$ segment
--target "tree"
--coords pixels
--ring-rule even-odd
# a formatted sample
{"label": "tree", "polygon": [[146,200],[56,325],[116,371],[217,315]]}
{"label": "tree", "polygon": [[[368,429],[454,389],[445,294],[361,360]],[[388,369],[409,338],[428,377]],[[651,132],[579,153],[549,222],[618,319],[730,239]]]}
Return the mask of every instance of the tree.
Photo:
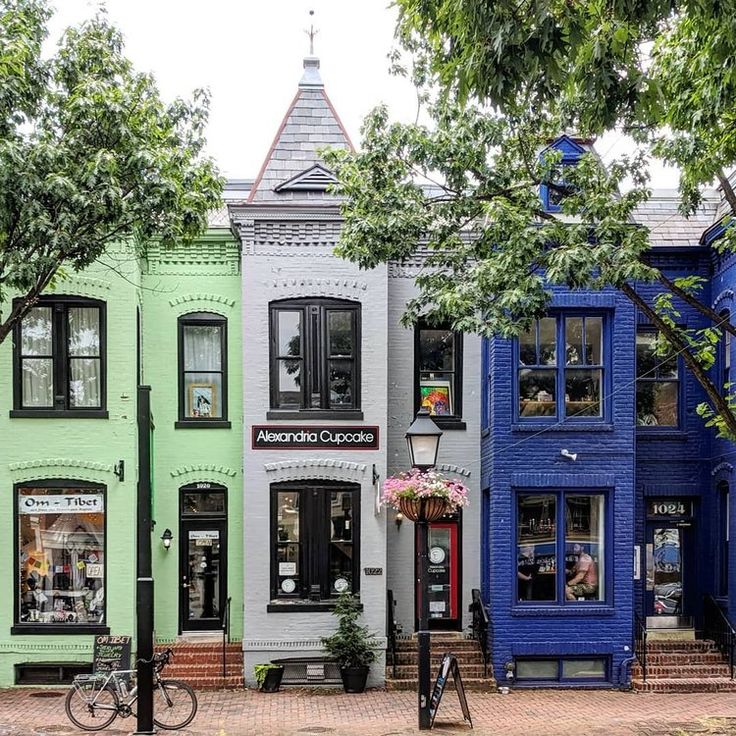
{"label": "tree", "polygon": [[122,36],[102,13],[78,27],[66,30],[53,57],[44,59],[41,47],[50,13],[46,0],[0,0],[0,308],[10,289],[21,294],[0,322],[0,344],[63,269],[81,270],[96,260],[113,241],[131,240],[141,246],[155,238],[165,245],[190,240],[206,228],[208,211],[219,205],[222,181],[213,162],[203,154],[209,101],[206,92],[195,90],[192,101],[163,102],[152,76],[136,72],[124,54]]}
{"label": "tree", "polygon": [[[376,108],[364,122],[361,151],[330,151],[329,162],[337,170],[345,220],[339,252],[367,269],[381,262],[406,259],[420,251],[426,258],[417,282],[418,294],[407,306],[404,323],[413,324],[420,316],[451,322],[455,329],[489,335],[516,336],[545,311],[554,284],[576,289],[619,288],[660,331],[659,351],[677,351],[704,389],[709,401],[699,409],[721,435],[736,439],[734,396],[724,396],[708,375],[723,331],[736,335],[736,329],[698,298],[702,284],[696,276],[671,281],[648,261],[648,230],[632,223],[633,209],[648,197],[648,164],[657,157],[681,166],[682,210],[690,214],[700,201],[700,186],[718,177],[736,213],[736,199],[724,172],[736,161],[734,96],[736,85],[736,20],[718,0],[630,2],[519,0],[398,0],[400,15],[398,36],[413,58],[413,75],[432,126],[390,124],[385,108]],[[606,166],[593,154],[584,155],[575,166],[561,167],[560,155],[544,147],[566,128],[593,135],[615,128],[635,136],[639,150]],[[680,328],[677,317],[682,301],[701,312],[712,324],[701,330]],[[542,183],[562,195],[561,218],[543,210],[538,194]],[[657,281],[664,291],[651,303],[641,296],[636,284]],[[732,250],[736,242],[731,229],[718,246]],[[710,64],[720,63],[715,82]],[[632,186],[621,195],[624,181]]]}

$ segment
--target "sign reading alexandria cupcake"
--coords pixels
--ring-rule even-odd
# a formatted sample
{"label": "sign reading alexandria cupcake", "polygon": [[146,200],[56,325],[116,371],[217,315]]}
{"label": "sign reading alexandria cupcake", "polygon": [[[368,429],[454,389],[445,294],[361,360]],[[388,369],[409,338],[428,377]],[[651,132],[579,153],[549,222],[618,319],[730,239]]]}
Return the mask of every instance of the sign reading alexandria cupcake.
{"label": "sign reading alexandria cupcake", "polygon": [[379,446],[379,426],[284,426],[254,425],[252,429],[252,449],[303,449],[366,450],[377,450]]}

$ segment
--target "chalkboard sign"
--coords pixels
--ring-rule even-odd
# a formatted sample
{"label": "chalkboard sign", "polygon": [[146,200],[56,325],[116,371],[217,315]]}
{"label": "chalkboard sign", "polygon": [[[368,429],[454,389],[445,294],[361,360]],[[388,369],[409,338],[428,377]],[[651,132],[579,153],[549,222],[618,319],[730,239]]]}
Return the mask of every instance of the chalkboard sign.
{"label": "chalkboard sign", "polygon": [[443,657],[431,697],[430,704],[430,727],[433,726],[442,696],[450,674],[452,675],[455,687],[463,714],[464,720],[468,722],[472,729],[472,721],[456,657],[450,653],[446,653]]}
{"label": "chalkboard sign", "polygon": [[93,664],[95,674],[105,674],[112,671],[125,670],[130,670],[131,652],[131,636],[110,636],[95,636]]}

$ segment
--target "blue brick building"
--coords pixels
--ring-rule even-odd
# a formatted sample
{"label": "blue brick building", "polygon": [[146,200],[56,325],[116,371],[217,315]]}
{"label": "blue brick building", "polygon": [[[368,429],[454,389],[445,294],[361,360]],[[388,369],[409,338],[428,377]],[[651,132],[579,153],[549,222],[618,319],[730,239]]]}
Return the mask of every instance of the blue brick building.
{"label": "blue brick building", "polygon": [[[716,439],[695,411],[706,396],[677,355],[663,361],[653,353],[654,327],[618,291],[575,292],[555,288],[548,314],[517,340],[493,339],[484,342],[484,396],[482,458],[483,513],[483,585],[493,624],[493,666],[497,681],[523,685],[622,685],[628,682],[637,638],[646,630],[648,638],[703,638],[705,598],[710,597],[733,620],[736,609],[736,562],[727,542],[733,514],[728,502],[736,453],[731,443]],[[679,215],[676,191],[657,192],[634,216],[651,230],[651,261],[670,278],[695,273],[707,279],[701,299],[727,320],[733,309],[736,269],[733,256],[717,256],[712,244],[723,232],[721,221],[726,209],[717,192],[710,193],[697,213],[688,220]],[[730,380],[731,339],[723,339],[712,377],[719,387]],[[563,151],[563,164],[573,164],[590,144],[564,136],[552,144]],[[683,325],[705,327],[708,319],[685,303],[676,303]],[[662,288],[638,284],[636,289],[650,301]],[[560,209],[551,192],[540,192],[547,210]]]}

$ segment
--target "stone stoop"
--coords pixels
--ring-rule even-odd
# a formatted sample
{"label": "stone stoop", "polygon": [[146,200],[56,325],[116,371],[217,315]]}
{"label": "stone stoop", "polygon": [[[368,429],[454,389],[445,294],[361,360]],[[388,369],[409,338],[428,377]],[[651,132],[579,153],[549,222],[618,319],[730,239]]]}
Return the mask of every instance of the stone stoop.
{"label": "stone stoop", "polygon": [[727,662],[713,642],[708,640],[655,640],[647,642],[647,680],[643,682],[641,666],[636,661],[632,667],[632,688],[637,691],[681,693],[702,692],[736,692],[736,680],[732,680]]}
{"label": "stone stoop", "polygon": [[171,648],[174,653],[171,662],[164,670],[162,675],[163,679],[177,679],[185,681],[196,690],[220,690],[244,687],[242,646],[239,642],[226,644],[225,667],[225,677],[223,677],[223,668],[222,643],[208,642],[199,643],[185,642],[174,642],[176,643],[156,645],[156,652]]}
{"label": "stone stoop", "polygon": [[[469,691],[496,692],[496,682],[492,676],[489,663],[488,675],[484,676],[483,654],[477,641],[457,635],[438,633],[432,633],[431,638],[430,661],[432,684],[434,684],[444,653],[451,652],[457,659],[464,688]],[[418,665],[417,637],[408,637],[397,640],[396,678],[394,677],[391,654],[387,652],[386,690],[408,690],[415,691],[417,687]],[[450,676],[446,689],[450,690],[454,689],[454,680]]]}

